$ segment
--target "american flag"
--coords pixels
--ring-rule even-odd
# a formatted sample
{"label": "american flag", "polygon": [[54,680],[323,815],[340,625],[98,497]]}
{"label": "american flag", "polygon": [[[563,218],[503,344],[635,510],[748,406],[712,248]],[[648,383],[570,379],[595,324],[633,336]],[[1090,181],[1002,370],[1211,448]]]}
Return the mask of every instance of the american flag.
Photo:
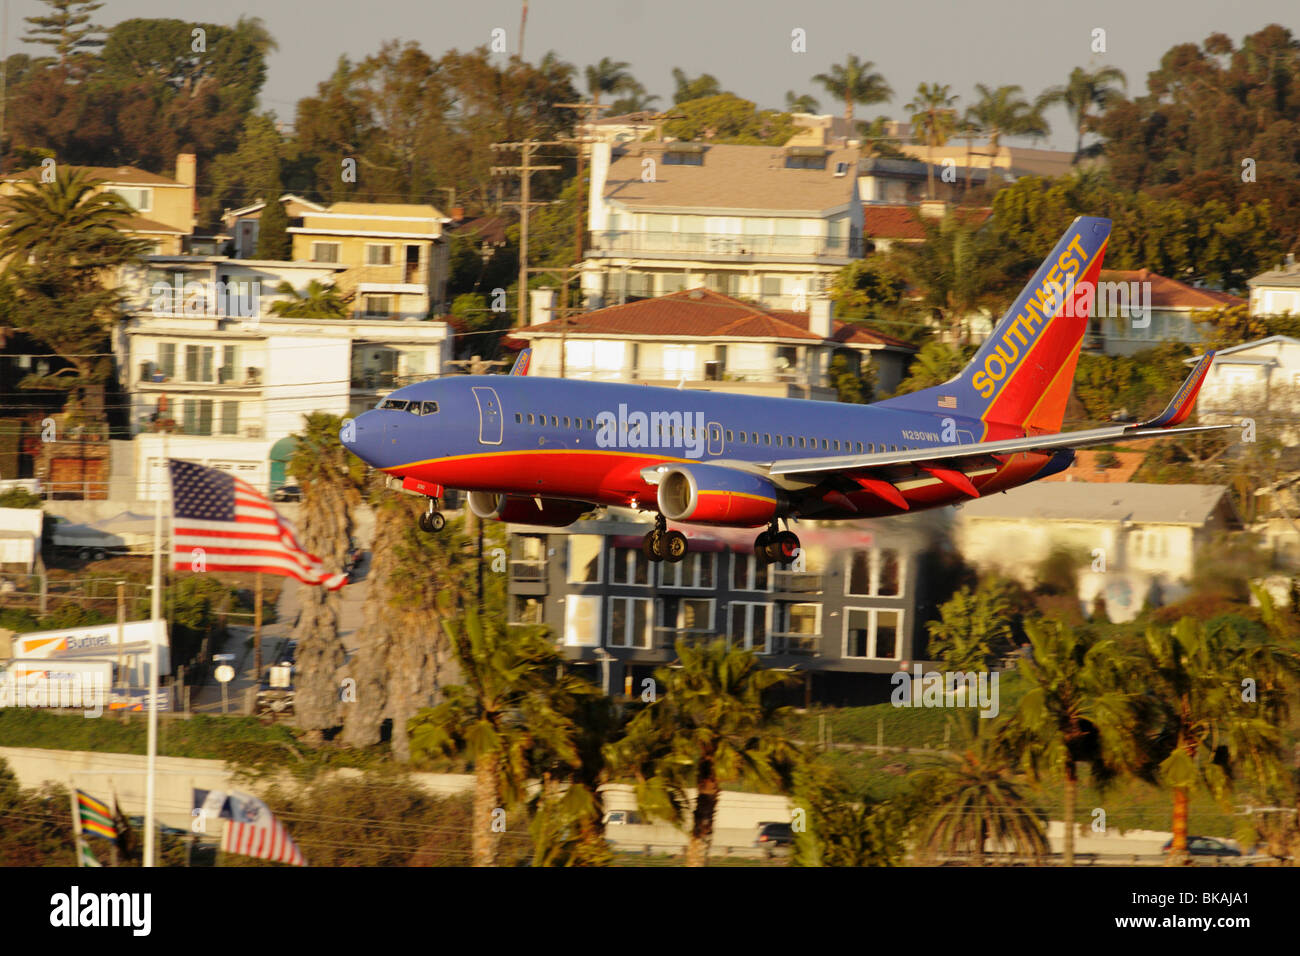
{"label": "american flag", "polygon": [[221,845],[223,851],[306,867],[307,862],[285,828],[262,800],[252,795],[236,791],[209,791],[194,789],[192,802],[195,814],[202,816],[205,826],[207,818],[226,819]]}
{"label": "american flag", "polygon": [[952,409],[956,409],[957,405],[957,400],[955,396],[940,396],[937,403],[939,408]]}
{"label": "american flag", "polygon": [[173,495],[173,570],[260,571],[292,577],[307,584],[322,585],[333,591],[347,583],[347,573],[327,575],[319,558],[307,552],[298,541],[292,525],[275,511],[271,504],[248,483],[224,472],[184,461],[168,459]]}

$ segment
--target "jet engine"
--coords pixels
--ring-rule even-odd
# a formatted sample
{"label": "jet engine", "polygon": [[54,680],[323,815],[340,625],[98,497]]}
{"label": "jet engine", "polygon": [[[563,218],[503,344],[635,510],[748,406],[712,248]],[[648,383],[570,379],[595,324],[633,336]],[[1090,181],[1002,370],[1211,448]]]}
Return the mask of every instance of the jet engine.
{"label": "jet engine", "polygon": [[539,507],[538,501],[530,497],[475,491],[468,494],[468,503],[472,512],[481,518],[519,524],[558,527],[566,526],[592,510],[593,504],[565,499],[541,498]]}
{"label": "jet engine", "polygon": [[752,527],[767,524],[779,515],[786,513],[787,503],[785,496],[770,480],[757,474],[717,465],[674,466],[663,475],[658,486],[657,499],[660,512],[669,520]]}

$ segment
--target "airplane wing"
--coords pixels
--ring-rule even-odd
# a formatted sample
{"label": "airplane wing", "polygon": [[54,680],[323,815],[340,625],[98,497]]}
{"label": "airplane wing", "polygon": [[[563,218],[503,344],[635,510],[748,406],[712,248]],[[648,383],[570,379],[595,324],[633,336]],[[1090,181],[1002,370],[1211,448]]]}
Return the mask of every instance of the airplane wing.
{"label": "airplane wing", "polygon": [[923,467],[934,462],[1027,452],[1042,452],[1150,438],[1182,436],[1238,427],[1232,424],[1195,426],[1183,428],[1174,427],[1187,419],[1215,353],[1211,350],[1198,363],[1164,411],[1145,422],[1064,433],[1031,435],[1020,438],[845,456],[776,460],[766,463],[766,470],[773,476],[821,475],[830,472],[856,471],[901,464],[915,464]]}

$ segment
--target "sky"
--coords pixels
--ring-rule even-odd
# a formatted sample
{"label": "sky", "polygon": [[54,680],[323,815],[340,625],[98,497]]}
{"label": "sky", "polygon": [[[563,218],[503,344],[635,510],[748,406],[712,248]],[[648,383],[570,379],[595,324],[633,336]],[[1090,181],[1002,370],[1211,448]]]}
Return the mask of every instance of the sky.
{"label": "sky", "polygon": [[[1222,31],[1239,44],[1242,37],[1274,21],[1300,33],[1300,9],[1295,0],[1092,0],[1086,3],[1057,0],[915,0],[891,3],[831,0],[530,0],[523,56],[534,63],[550,49],[581,68],[606,56],[628,62],[633,75],[666,106],[671,104],[673,66],[691,75],[713,73],[725,88],[767,107],[783,107],[786,90],[816,95],[824,112],[842,112],[810,78],[851,53],[873,62],[896,92],[892,103],[858,109],[858,118],[907,118],[903,108],[920,82],[947,83],[960,95],[959,109],[973,102],[973,85],[1020,84],[1031,97],[1047,87],[1063,83],[1073,67],[1117,66],[1128,75],[1130,88],[1145,91],[1145,78],[1169,47]],[[280,46],[271,56],[261,105],[291,122],[298,98],[312,94],[342,54],[359,61],[389,39],[414,40],[433,56],[490,43],[494,30],[502,29],[510,52],[518,51],[521,0],[272,0],[215,4],[209,0],[106,0],[96,16],[105,26],[131,17],[163,17],[232,23],[241,15],[260,16]],[[46,9],[38,0],[6,0],[9,10],[7,52],[35,50],[18,42],[25,28],[22,18]],[[1063,110],[1048,112],[1053,134],[1033,145],[1073,150],[1074,138]],[[1106,53],[1092,53],[1093,30],[1105,30]],[[794,30],[804,30],[806,51],[792,51]]]}

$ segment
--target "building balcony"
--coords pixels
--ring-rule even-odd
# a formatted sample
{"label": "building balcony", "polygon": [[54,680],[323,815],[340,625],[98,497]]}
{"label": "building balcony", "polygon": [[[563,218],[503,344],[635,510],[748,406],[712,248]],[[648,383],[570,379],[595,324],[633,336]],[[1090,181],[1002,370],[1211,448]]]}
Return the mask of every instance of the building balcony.
{"label": "building balcony", "polygon": [[436,373],[400,375],[394,372],[374,369],[353,370],[351,377],[351,389],[355,391],[384,392],[419,382],[435,379],[439,377]]}
{"label": "building balcony", "polygon": [[817,657],[821,655],[822,635],[816,635],[797,633],[788,633],[774,632],[770,636],[771,653]]}
{"label": "building balcony", "polygon": [[834,260],[843,263],[862,256],[862,241],[857,238],[848,239],[799,236],[747,236],[707,233],[654,232],[619,230],[594,231],[589,234],[588,255],[600,257],[614,256],[671,259],[723,260],[737,262]]}
{"label": "building balcony", "polygon": [[824,576],[821,572],[803,572],[777,568],[774,572],[773,581],[773,592],[809,594],[819,594],[823,592]]}
{"label": "building balcony", "polygon": [[510,564],[510,580],[522,582],[539,582],[545,580],[546,568],[546,561],[539,559],[511,559]]}

